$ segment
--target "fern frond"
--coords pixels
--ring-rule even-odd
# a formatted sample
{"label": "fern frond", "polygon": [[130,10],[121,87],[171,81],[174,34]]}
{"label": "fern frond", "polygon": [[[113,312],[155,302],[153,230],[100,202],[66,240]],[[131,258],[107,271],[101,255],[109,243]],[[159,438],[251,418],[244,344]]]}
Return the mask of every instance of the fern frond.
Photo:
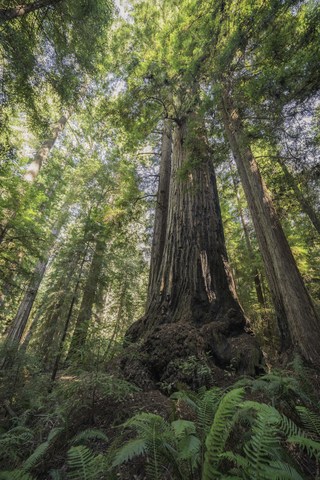
{"label": "fern frond", "polygon": [[148,443],[148,448],[147,446],[148,454],[148,460],[146,468],[147,477],[151,480],[162,480],[161,465],[161,440],[158,438],[157,433],[156,425],[153,425],[152,436]]}
{"label": "fern frond", "polygon": [[32,430],[26,427],[22,426],[17,426],[8,431],[0,436],[0,460],[4,460],[11,459],[15,462],[21,458],[21,451],[28,445],[32,446],[34,434]]}
{"label": "fern frond", "polygon": [[226,393],[220,402],[215,415],[213,422],[206,440],[206,448],[205,459],[203,467],[203,480],[215,480],[221,476],[221,474],[217,470],[220,459],[219,457],[223,450],[231,429],[232,427],[232,420],[241,400],[243,399],[244,391],[243,387],[229,391],[227,394]]}
{"label": "fern frond", "polygon": [[209,431],[213,421],[214,415],[217,409],[223,393],[220,388],[215,387],[204,392],[198,403],[197,412],[199,430],[203,432],[205,437]]}
{"label": "fern frond", "polygon": [[226,459],[232,462],[237,466],[242,468],[244,472],[249,471],[250,467],[250,464],[248,460],[243,456],[239,454],[235,454],[230,451],[226,451],[228,452],[223,452],[220,456],[221,459]]}
{"label": "fern frond", "polygon": [[68,459],[68,467],[70,470],[68,473],[68,480],[94,480],[101,473],[98,464],[99,456],[95,456],[91,450],[84,446],[78,446],[70,448],[67,455]]}
{"label": "fern frond", "polygon": [[308,455],[312,457],[313,455],[319,462],[320,460],[320,442],[315,441],[309,438],[301,436],[292,436],[287,439],[288,442],[294,444],[307,451]]}
{"label": "fern frond", "polygon": [[270,409],[262,408],[258,413],[252,430],[253,434],[249,442],[244,445],[244,452],[250,464],[250,478],[258,478],[263,477],[262,473],[270,462],[270,458],[275,457],[279,448],[279,435],[277,426],[278,418],[274,416],[270,416],[268,410]]}
{"label": "fern frond", "polygon": [[302,421],[304,426],[319,439],[320,439],[320,416],[315,413],[311,411],[307,408],[302,406],[297,406],[296,409]]}
{"label": "fern frond", "polygon": [[180,438],[186,435],[187,434],[195,434],[196,432],[196,428],[194,422],[186,420],[180,419],[172,422],[171,421],[171,425],[174,431],[176,438]]}
{"label": "fern frond", "polygon": [[22,470],[15,470],[11,471],[8,471],[0,472],[0,480],[34,480],[36,479],[29,474],[30,473],[25,472]]}
{"label": "fern frond", "polygon": [[24,471],[28,471],[30,470],[39,463],[39,461],[43,458],[46,453],[48,449],[52,444],[58,435],[63,429],[59,427],[60,428],[55,428],[49,433],[48,438],[46,441],[39,445],[23,464],[23,467],[22,467]]}
{"label": "fern frond", "polygon": [[290,465],[284,462],[280,461],[271,461],[270,464],[264,467],[264,474],[266,479],[275,480],[304,480],[298,472]]}
{"label": "fern frond", "polygon": [[180,460],[190,460],[193,468],[198,464],[199,459],[199,455],[201,447],[201,443],[199,438],[193,435],[188,435],[187,437],[183,438],[179,444],[178,450],[179,452],[178,456]]}
{"label": "fern frond", "polygon": [[177,391],[179,392],[174,392],[170,397],[171,399],[176,400],[180,400],[184,401],[195,413],[197,411],[197,407],[198,403],[197,404],[198,397],[196,393],[183,391]]}
{"label": "fern frond", "polygon": [[106,442],[108,442],[108,437],[101,431],[97,429],[86,429],[75,436],[71,439],[70,443],[73,445],[84,443],[85,443],[91,440],[100,440]]}
{"label": "fern frond", "polygon": [[56,469],[54,470],[50,470],[49,475],[50,473],[50,478],[53,480],[63,480],[63,475],[61,471]]}
{"label": "fern frond", "polygon": [[129,441],[121,448],[117,452],[115,456],[114,460],[112,464],[112,468],[118,466],[138,456],[145,454],[147,449],[147,443],[145,439],[141,438],[137,438]]}

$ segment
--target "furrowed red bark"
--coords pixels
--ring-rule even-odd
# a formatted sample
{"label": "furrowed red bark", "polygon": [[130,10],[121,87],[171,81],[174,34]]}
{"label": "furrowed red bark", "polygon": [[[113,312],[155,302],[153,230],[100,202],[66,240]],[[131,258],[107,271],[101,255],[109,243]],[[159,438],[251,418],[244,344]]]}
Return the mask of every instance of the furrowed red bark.
{"label": "furrowed red bark", "polygon": [[[261,353],[253,337],[246,332],[246,319],[237,298],[228,263],[214,169],[202,121],[194,114],[188,114],[174,128],[172,139],[172,161],[166,234],[161,263],[145,316],[129,328],[125,337],[131,342],[139,342],[141,354],[149,373],[142,373],[138,375],[145,379],[149,376],[157,381],[171,381],[173,374],[182,358],[196,358],[199,362],[209,354],[211,368],[228,368],[233,361],[235,371],[253,374],[260,367]],[[193,377],[183,379],[195,387],[202,383]],[[130,360],[124,366],[124,372],[131,367]]]}
{"label": "furrowed red bark", "polygon": [[[233,287],[230,283],[227,271],[227,259],[219,204],[217,195],[215,175],[210,157],[205,151],[190,151],[186,146],[188,130],[188,121],[186,120],[176,127],[173,134],[173,146],[171,180],[165,244],[158,276],[150,301],[148,315],[154,319],[161,313],[161,317],[170,322],[197,322],[206,323],[211,315],[212,310],[218,312],[223,304],[224,310],[238,305]],[[192,169],[182,179],[182,172],[195,153],[198,157],[199,165]],[[196,139],[194,148],[207,150],[203,139]]]}
{"label": "furrowed red bark", "polygon": [[169,193],[171,166],[172,140],[171,129],[171,125],[165,121],[163,130],[161,146],[161,153],[159,173],[159,180],[156,204],[155,211],[154,230],[151,255],[148,292],[148,296],[147,305],[149,302],[155,288],[164,250],[167,224]]}
{"label": "furrowed red bark", "polygon": [[307,360],[316,364],[320,364],[320,325],[316,312],[299,271],[278,218],[270,195],[262,178],[248,141],[238,112],[232,102],[229,94],[225,91],[223,95],[223,103],[221,111],[225,129],[238,169],[251,214],[264,263],[267,277],[275,306],[281,338],[281,351],[290,349],[292,342]]}

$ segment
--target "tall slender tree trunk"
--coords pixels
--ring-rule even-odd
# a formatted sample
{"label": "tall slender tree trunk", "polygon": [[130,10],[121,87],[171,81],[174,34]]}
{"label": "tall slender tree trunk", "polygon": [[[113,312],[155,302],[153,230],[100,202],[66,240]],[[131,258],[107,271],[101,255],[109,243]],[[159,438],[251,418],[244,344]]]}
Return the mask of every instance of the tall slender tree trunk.
{"label": "tall slender tree trunk", "polygon": [[8,331],[7,336],[6,342],[11,345],[14,344],[19,344],[23,335],[28,319],[40,285],[44,275],[48,261],[48,257],[43,260],[39,261],[36,266],[34,271],[33,276],[30,282],[19,306],[18,310]]}
{"label": "tall slender tree trunk", "polygon": [[65,204],[62,208],[60,216],[52,228],[51,233],[52,240],[51,241],[47,251],[45,251],[43,257],[36,265],[31,279],[28,285],[24,295],[21,301],[17,312],[7,333],[6,341],[7,345],[20,344],[25,329],[42,280],[45,274],[50,255],[55,241],[58,236],[63,224],[65,221],[67,212]]}
{"label": "tall slender tree trunk", "polygon": [[267,277],[275,306],[281,338],[281,347],[282,351],[289,349],[292,341],[297,346],[305,358],[311,362],[320,364],[320,324],[313,305],[305,286],[278,218],[270,196],[265,185],[245,134],[239,114],[227,92],[223,94],[223,105],[221,111],[225,129],[236,162],[251,214],[264,263]]}
{"label": "tall slender tree trunk", "polygon": [[16,18],[20,18],[40,9],[46,7],[51,7],[61,2],[63,0],[37,0],[31,3],[17,5],[16,7],[6,8],[0,8],[0,24],[5,22]]}
{"label": "tall slender tree trunk", "polygon": [[7,368],[12,363],[11,354],[12,348],[18,348],[26,326],[33,304],[46,269],[48,259],[38,262],[35,268],[33,276],[20,303],[18,311],[11,324],[8,330],[5,342],[4,354],[1,365],[1,368]]}
{"label": "tall slender tree trunk", "polygon": [[246,245],[249,257],[251,260],[251,269],[253,282],[255,286],[256,294],[258,302],[261,307],[265,308],[265,303],[260,276],[259,272],[257,268],[254,264],[254,253],[251,242],[247,224],[244,215],[240,197],[238,187],[236,183],[232,172],[231,172],[233,184],[236,194],[237,205],[238,213],[243,231]]}
{"label": "tall slender tree trunk", "polygon": [[311,204],[303,194],[298,186],[295,178],[289,170],[281,156],[277,156],[277,161],[281,167],[284,174],[285,179],[287,183],[292,189],[295,195],[295,197],[299,203],[302,211],[307,215],[318,233],[320,234],[320,220],[319,215],[316,211]]}
{"label": "tall slender tree trunk", "polygon": [[100,278],[102,267],[102,260],[105,247],[105,242],[101,239],[97,239],[88,275],[87,280],[85,284],[84,291],[78,316],[76,321],[68,356],[70,358],[76,358],[79,354],[79,352],[85,344],[89,328],[92,315],[92,311],[97,295],[97,288]]}
{"label": "tall slender tree trunk", "polygon": [[165,242],[161,263],[156,281],[150,295],[150,300],[145,316],[130,327],[127,333],[128,340],[141,342],[141,354],[147,358],[146,365],[153,378],[159,381],[169,381],[172,371],[182,358],[205,358],[205,352],[210,352],[212,362],[222,368],[227,367],[236,358],[234,368],[239,371],[249,371],[253,374],[260,359],[260,353],[252,337],[245,333],[245,318],[236,295],[228,263],[214,170],[202,123],[195,114],[190,114],[174,128],[168,215]]}
{"label": "tall slender tree trunk", "polygon": [[[59,344],[61,337],[61,319],[64,315],[66,299],[66,295],[62,295],[60,294],[50,311],[50,313],[46,318],[43,327],[43,332],[41,336],[40,347],[40,351],[43,357],[43,362],[46,367],[51,368],[52,364],[53,358],[58,348],[57,345]],[[82,275],[84,263],[85,263],[87,252],[87,246],[84,251],[77,251],[69,265],[68,273],[62,278],[59,287],[60,292],[69,292],[74,279],[75,271],[78,266],[80,260],[81,262],[79,273],[75,283],[77,284]]]}
{"label": "tall slender tree trunk", "polygon": [[119,304],[114,327],[111,337],[109,340],[108,346],[104,355],[107,360],[108,356],[108,355],[112,347],[113,343],[121,330],[123,324],[122,320],[124,307],[125,303],[125,298],[127,291],[128,287],[128,283],[126,279],[122,286],[120,295]]}
{"label": "tall slender tree trunk", "polygon": [[65,322],[63,330],[59,343],[58,347],[57,354],[54,361],[51,377],[51,381],[54,382],[58,371],[63,351],[63,348],[69,327],[73,311],[74,305],[76,301],[77,294],[80,282],[80,275],[75,286],[73,294],[68,312]]}
{"label": "tall slender tree trunk", "polygon": [[162,259],[165,243],[167,223],[169,198],[169,192],[171,169],[172,138],[171,131],[171,126],[169,122],[165,121],[163,130],[161,146],[161,153],[159,173],[159,180],[156,204],[154,226],[154,230],[151,255],[149,279],[148,294],[148,302],[150,301],[157,279]]}
{"label": "tall slender tree trunk", "polygon": [[24,178],[27,181],[31,183],[35,180],[39,173],[43,165],[47,160],[51,151],[55,144],[59,136],[63,131],[72,112],[72,109],[69,109],[66,113],[62,115],[58,121],[53,126],[51,132],[49,136],[42,144],[38,150],[32,162],[28,166]]}

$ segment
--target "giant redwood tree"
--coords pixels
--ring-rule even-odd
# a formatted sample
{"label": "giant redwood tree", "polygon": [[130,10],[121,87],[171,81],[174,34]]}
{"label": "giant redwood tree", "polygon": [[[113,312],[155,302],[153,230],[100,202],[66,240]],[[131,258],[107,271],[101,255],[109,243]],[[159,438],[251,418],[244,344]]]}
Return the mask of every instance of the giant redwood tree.
{"label": "giant redwood tree", "polygon": [[[152,379],[158,381],[169,381],[182,362],[195,358],[199,361],[206,361],[215,369],[232,367],[241,372],[254,373],[260,362],[260,352],[253,337],[245,331],[246,319],[237,298],[229,270],[213,164],[201,115],[196,110],[182,115],[174,124],[172,138],[172,160],[164,245],[157,239],[156,243],[162,248],[161,261],[149,290],[148,308],[144,317],[130,327],[126,337],[132,341],[142,341],[140,348],[145,369]],[[158,256],[154,255],[151,261],[156,262]]]}

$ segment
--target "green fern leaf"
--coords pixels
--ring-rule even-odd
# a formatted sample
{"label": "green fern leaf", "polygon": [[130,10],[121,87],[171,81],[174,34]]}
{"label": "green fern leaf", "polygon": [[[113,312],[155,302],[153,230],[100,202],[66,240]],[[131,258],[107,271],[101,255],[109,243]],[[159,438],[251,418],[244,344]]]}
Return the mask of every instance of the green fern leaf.
{"label": "green fern leaf", "polygon": [[137,456],[144,455],[147,449],[147,441],[143,438],[139,438],[128,441],[116,454],[114,460],[111,467],[115,467],[124,463],[128,461]]}
{"label": "green fern leaf", "polygon": [[204,392],[202,397],[198,403],[197,414],[198,421],[197,421],[199,429],[203,432],[204,436],[207,436],[208,433],[212,424],[212,422],[222,396],[222,390],[216,387]]}
{"label": "green fern leaf", "polygon": [[200,439],[193,435],[189,435],[181,440],[178,445],[179,455],[178,453],[179,460],[190,460],[194,468],[199,462],[199,456],[201,447],[201,443]]}
{"label": "green fern leaf", "polygon": [[235,454],[230,451],[221,454],[220,457],[222,459],[226,459],[232,462],[239,467],[241,467],[245,472],[250,470],[250,465],[249,460],[242,456],[243,455]]}
{"label": "green fern leaf", "polygon": [[286,463],[279,461],[270,462],[270,465],[264,468],[265,478],[269,480],[304,480],[298,472],[290,465]]}
{"label": "green fern leaf", "polygon": [[101,431],[97,429],[88,429],[81,432],[74,437],[72,439],[70,443],[73,445],[84,443],[91,440],[100,440],[106,442],[108,442],[108,437]]}
{"label": "green fern leaf", "polygon": [[320,460],[320,442],[315,441],[309,438],[308,438],[301,436],[292,436],[287,439],[288,442],[297,445],[301,448],[306,450],[309,456],[314,456],[319,462]]}
{"label": "green fern leaf", "polygon": [[56,469],[54,470],[50,470],[50,472],[49,473],[52,480],[63,480],[63,475],[61,471]]}
{"label": "green fern leaf", "polygon": [[0,480],[35,480],[29,473],[25,472],[22,470],[16,470],[12,471],[8,471],[0,472]]}
{"label": "green fern leaf", "polygon": [[176,437],[179,438],[189,434],[195,434],[196,432],[196,428],[194,422],[180,419],[175,421],[171,422],[171,426],[172,426]]}
{"label": "green fern leaf", "polygon": [[28,458],[24,463],[23,466],[23,470],[28,471],[35,467],[44,456],[46,453],[48,449],[52,444],[58,435],[63,429],[59,427],[54,429],[49,433],[47,441],[46,441],[39,445],[36,449]]}
{"label": "green fern leaf", "polygon": [[240,388],[229,391],[221,400],[217,410],[209,433],[206,440],[206,448],[205,459],[203,469],[203,473],[202,480],[215,480],[221,476],[217,469],[220,460],[219,456],[223,451],[232,426],[232,420],[237,409],[244,395],[244,388]]}
{"label": "green fern leaf", "polygon": [[68,466],[70,470],[68,473],[68,480],[94,480],[100,473],[98,466],[98,461],[99,457],[95,456],[91,450],[86,447],[82,446],[78,446],[74,447],[71,447],[68,452]]}
{"label": "green fern leaf", "polygon": [[319,439],[320,439],[320,416],[315,413],[311,411],[307,408],[302,406],[297,406],[296,409],[297,410],[302,421],[305,427]]}

